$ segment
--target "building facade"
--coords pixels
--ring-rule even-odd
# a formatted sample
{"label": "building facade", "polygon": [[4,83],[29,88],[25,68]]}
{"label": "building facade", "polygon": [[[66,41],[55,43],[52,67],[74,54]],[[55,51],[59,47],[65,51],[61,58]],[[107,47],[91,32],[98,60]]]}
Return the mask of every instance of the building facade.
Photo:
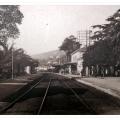
{"label": "building facade", "polygon": [[75,72],[76,74],[80,74],[81,75],[83,68],[83,55],[86,49],[85,47],[81,48],[80,48],[75,51],[72,53],[71,54],[71,63],[76,63],[76,68],[77,68]]}

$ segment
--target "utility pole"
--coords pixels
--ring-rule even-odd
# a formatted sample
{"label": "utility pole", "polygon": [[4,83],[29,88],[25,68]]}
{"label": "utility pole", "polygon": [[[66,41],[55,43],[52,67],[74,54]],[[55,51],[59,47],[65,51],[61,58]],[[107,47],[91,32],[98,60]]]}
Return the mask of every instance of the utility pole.
{"label": "utility pole", "polygon": [[80,37],[81,39],[80,32],[79,30],[77,33],[77,43],[78,41],[80,45],[81,44]]}
{"label": "utility pole", "polygon": [[90,42],[91,44],[90,37],[90,29],[88,32],[88,36],[89,44],[88,42],[89,46],[90,48]]}
{"label": "utility pole", "polygon": [[88,46],[88,31],[86,29],[86,49]]}
{"label": "utility pole", "polygon": [[12,80],[14,80],[14,59],[13,55],[14,51],[14,40],[12,40]]}
{"label": "utility pole", "polygon": [[91,36],[92,32],[89,28],[89,35],[88,33],[89,41],[89,47],[92,43]]}
{"label": "utility pole", "polygon": [[[90,52],[91,38],[90,40],[91,33],[90,29],[88,30],[82,30],[77,32],[77,39],[81,45],[82,43],[86,48],[87,49],[88,49],[89,54]],[[90,76],[90,68],[88,65],[87,75]],[[89,59],[90,59],[90,58],[89,57]]]}
{"label": "utility pole", "polygon": [[77,34],[77,40],[79,43],[84,45],[84,47],[85,45],[87,49],[88,45],[89,47],[91,43],[90,39],[90,35],[91,31],[89,30],[80,30],[82,31],[78,31]]}

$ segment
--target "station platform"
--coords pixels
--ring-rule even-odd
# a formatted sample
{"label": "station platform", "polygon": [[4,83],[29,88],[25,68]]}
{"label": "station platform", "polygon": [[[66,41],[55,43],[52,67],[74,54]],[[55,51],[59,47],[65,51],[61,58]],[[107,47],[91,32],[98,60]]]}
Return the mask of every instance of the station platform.
{"label": "station platform", "polygon": [[81,77],[78,75],[72,75],[68,74],[66,75],[62,75],[70,78],[75,78],[77,81],[90,86],[105,92],[106,93],[110,94],[111,95],[120,99],[120,77]]}

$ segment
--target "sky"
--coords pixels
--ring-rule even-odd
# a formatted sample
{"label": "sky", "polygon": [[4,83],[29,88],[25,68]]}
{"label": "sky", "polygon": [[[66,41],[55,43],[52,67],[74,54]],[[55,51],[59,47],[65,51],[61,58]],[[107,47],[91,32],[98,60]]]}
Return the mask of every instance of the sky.
{"label": "sky", "polygon": [[15,41],[15,46],[18,48],[23,48],[28,54],[32,55],[50,51],[58,49],[60,45],[61,45],[65,38],[71,35],[77,35],[77,31],[82,30],[86,30],[90,28],[93,25],[106,23],[105,19],[114,14],[120,7],[120,4],[119,6],[113,5],[24,5],[19,7],[24,16],[22,23],[19,27],[20,31],[20,35],[18,39],[16,40]]}

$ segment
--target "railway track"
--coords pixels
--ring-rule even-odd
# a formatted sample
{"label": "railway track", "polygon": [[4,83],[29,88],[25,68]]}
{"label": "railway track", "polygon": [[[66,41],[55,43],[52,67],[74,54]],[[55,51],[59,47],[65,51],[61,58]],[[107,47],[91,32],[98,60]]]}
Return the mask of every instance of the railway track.
{"label": "railway track", "polygon": [[77,98],[79,102],[82,103],[85,108],[85,109],[91,113],[96,115],[97,113],[87,102],[82,96],[78,96],[80,95],[71,87],[69,83],[67,83],[63,82],[63,85],[64,83],[66,87],[73,93],[76,98],[76,100]]}
{"label": "railway track", "polygon": [[46,99],[46,97],[48,93],[49,88],[51,83],[51,79],[50,79],[47,87],[42,101],[40,105],[40,109],[39,107],[37,114],[38,116],[41,112],[43,108],[44,103]]}
{"label": "railway track", "polygon": [[[85,114],[97,114],[87,103],[84,99],[79,96],[70,86],[70,85],[67,84],[61,80],[57,79],[56,81],[56,79],[52,79],[52,82],[50,81],[47,88],[44,96],[43,99],[40,109],[38,113],[39,114],[57,114],[55,113],[60,114],[82,114],[80,113]],[[55,88],[56,84],[55,82],[57,81],[58,84],[58,81],[60,86],[60,83],[62,88],[64,85],[64,89],[65,91],[64,92],[68,93],[73,97],[76,102],[77,100],[77,105],[81,105],[77,107],[80,108],[77,112],[76,109],[76,107],[75,107],[71,109],[70,106],[71,105],[75,103],[69,101],[70,100],[69,98],[68,102],[69,100],[68,104],[65,105],[67,106],[66,109],[64,105],[63,107],[62,104],[64,101],[58,104],[56,103],[56,99],[55,99],[51,97],[52,100],[50,101],[54,101],[54,102],[49,108],[49,104],[44,100],[48,100],[46,99],[50,100],[50,99],[47,98],[50,93],[48,90],[48,89],[52,89],[52,87],[50,87],[51,82],[53,87],[54,86]],[[67,96],[67,94],[62,95],[60,98],[59,96],[60,101],[62,101],[63,97]],[[68,112],[69,109],[70,109],[72,110]],[[53,105],[56,104],[57,104],[57,106]],[[60,90],[59,95],[61,92]],[[61,108],[60,106],[61,103]],[[83,111],[78,111],[81,110]],[[59,107],[59,111],[58,109]]]}
{"label": "railway track", "polygon": [[[9,109],[15,104],[19,101],[27,94],[40,83],[43,79],[41,76],[38,76],[33,78],[36,79],[32,82],[26,85],[21,89],[19,91],[17,94],[15,93],[11,95],[11,96],[6,99],[8,101],[9,101],[7,105],[1,109],[0,110],[0,114],[2,114]],[[40,79],[38,78],[40,77]]]}
{"label": "railway track", "polygon": [[[45,115],[69,115],[73,114],[78,115],[88,115],[105,114],[104,111],[110,109],[112,109],[110,105],[108,103],[111,102],[117,102],[112,99],[109,99],[109,97],[107,97],[102,93],[96,90],[97,91],[95,91],[84,85],[79,83],[74,80],[69,79],[55,75],[52,75],[49,73],[36,77],[34,81],[25,86],[17,93],[12,95],[6,99],[4,100],[8,102],[8,105],[2,108],[0,111],[1,114],[26,114]],[[120,109],[119,104],[115,103],[112,105],[118,110]],[[106,98],[108,98],[108,100],[106,104],[106,102]],[[103,109],[101,106],[103,105]],[[105,109],[104,107],[105,105],[106,107]],[[103,97],[103,99],[100,98]]]}
{"label": "railway track", "polygon": [[[73,79],[74,80],[69,79],[69,81],[72,81],[75,85],[80,87],[81,86],[86,89],[89,89],[90,92],[88,93],[92,94],[90,95],[97,98],[101,98],[101,96],[104,96],[102,98],[105,99],[105,97],[109,98],[108,101],[109,102],[113,103],[114,105],[119,107],[120,109],[120,103],[119,99],[115,99],[115,97],[110,97],[112,96],[104,92],[100,91],[99,90],[99,94],[95,94],[97,93],[94,91],[98,89],[88,86],[87,86],[82,83],[76,82],[78,83],[74,82],[77,80]],[[114,102],[112,101],[117,100]],[[104,101],[99,101],[102,102]]]}
{"label": "railway track", "polygon": [[[73,87],[73,83],[76,87],[82,87],[86,93],[82,95],[80,95],[81,99],[87,104],[88,104],[88,107],[92,108],[91,111],[93,108],[93,112],[95,111],[96,114],[110,114],[113,112],[109,112],[109,110],[112,111],[117,111],[116,113],[114,112],[113,114],[120,114],[120,101],[119,99],[108,94],[102,91],[98,90],[97,89],[92,87],[79,82],[76,82],[76,79],[72,78],[73,79],[68,79],[67,77],[67,81],[68,81],[66,85],[71,84],[71,82]],[[95,100],[90,100],[90,99],[94,99]],[[98,100],[99,102],[99,103],[97,102]],[[110,110],[111,108],[113,110]],[[95,102],[92,102],[93,101]]]}

